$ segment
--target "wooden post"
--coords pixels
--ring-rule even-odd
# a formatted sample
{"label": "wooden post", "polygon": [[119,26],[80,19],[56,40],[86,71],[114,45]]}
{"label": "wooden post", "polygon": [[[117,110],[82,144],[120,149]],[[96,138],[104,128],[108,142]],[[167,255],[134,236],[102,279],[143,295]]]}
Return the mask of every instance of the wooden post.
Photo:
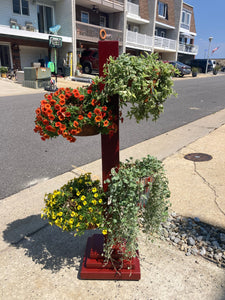
{"label": "wooden post", "polygon": [[[111,136],[107,135],[101,135],[102,160],[102,178],[104,191],[108,190],[107,189],[107,185],[103,182],[108,178],[112,168],[119,166],[119,100],[117,95],[114,95],[111,100],[113,103],[113,114],[117,116],[116,122],[118,127],[118,131]],[[103,71],[103,67],[110,55],[111,56],[117,58],[119,54],[119,48],[118,41],[99,41],[99,76],[104,76]]]}

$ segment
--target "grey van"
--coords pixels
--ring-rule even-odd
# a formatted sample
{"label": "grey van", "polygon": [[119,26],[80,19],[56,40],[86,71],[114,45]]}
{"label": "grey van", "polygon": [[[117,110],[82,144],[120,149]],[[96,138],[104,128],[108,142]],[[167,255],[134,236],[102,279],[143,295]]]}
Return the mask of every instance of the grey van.
{"label": "grey van", "polygon": [[[205,73],[206,69],[207,61],[207,59],[194,59],[188,62],[188,64],[189,66],[198,68],[200,73]],[[208,63],[208,68],[207,70],[208,72],[213,71],[213,64],[211,60],[209,58]]]}

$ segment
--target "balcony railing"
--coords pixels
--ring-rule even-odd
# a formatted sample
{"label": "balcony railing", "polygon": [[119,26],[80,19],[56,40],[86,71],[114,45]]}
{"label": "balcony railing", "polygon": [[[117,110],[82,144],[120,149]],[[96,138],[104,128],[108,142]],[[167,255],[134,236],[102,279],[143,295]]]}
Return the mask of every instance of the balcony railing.
{"label": "balcony railing", "polygon": [[126,47],[128,47],[140,49],[145,50],[152,50],[153,39],[152,37],[145,34],[143,34],[127,30],[126,35]]}
{"label": "balcony railing", "polygon": [[77,36],[76,38],[84,41],[95,42],[95,43],[99,41],[100,37],[100,31],[101,29],[105,29],[106,33],[106,40],[115,40],[119,41],[119,45],[122,45],[123,38],[123,34],[121,30],[119,30],[98,26],[90,24],[87,24],[82,22],[76,21],[76,28]]}
{"label": "balcony railing", "polygon": [[179,52],[188,53],[195,55],[199,54],[198,53],[198,48],[200,48],[196,45],[180,44],[179,45]]}
{"label": "balcony railing", "polygon": [[155,36],[154,43],[154,47],[157,48],[163,49],[166,50],[171,50],[176,51],[176,41],[171,39],[161,37],[157,36]]}
{"label": "balcony railing", "polygon": [[138,15],[139,17],[139,5],[132,3],[128,1],[127,4],[127,10],[129,14]]}
{"label": "balcony railing", "polygon": [[112,9],[119,10],[119,11],[123,11],[124,9],[124,0],[90,0],[90,2],[94,2],[92,3],[98,6],[101,5],[109,7]]}

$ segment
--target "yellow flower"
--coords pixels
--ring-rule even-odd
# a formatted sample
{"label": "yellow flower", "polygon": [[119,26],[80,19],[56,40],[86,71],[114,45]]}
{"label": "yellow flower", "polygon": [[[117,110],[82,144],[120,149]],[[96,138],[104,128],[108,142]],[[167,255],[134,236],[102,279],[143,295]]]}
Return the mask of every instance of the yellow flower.
{"label": "yellow flower", "polygon": [[93,216],[93,220],[95,223],[97,219],[94,217]]}
{"label": "yellow flower", "polygon": [[95,193],[94,196],[96,199],[98,197],[98,193]]}
{"label": "yellow flower", "polygon": [[60,212],[56,215],[58,216],[62,216],[63,214],[63,212]]}
{"label": "yellow flower", "polygon": [[79,214],[73,211],[71,213],[71,217],[77,217],[78,215]]}
{"label": "yellow flower", "polygon": [[99,201],[100,205],[102,203],[102,199],[99,199],[98,203]]}
{"label": "yellow flower", "polygon": [[82,194],[81,199],[82,201],[86,199],[87,198],[83,195]]}
{"label": "yellow flower", "polygon": [[81,216],[80,214],[79,219],[82,220],[83,218],[82,214]]}
{"label": "yellow flower", "polygon": [[107,234],[107,230],[105,229],[102,231],[103,235],[106,235]]}
{"label": "yellow flower", "polygon": [[97,192],[97,190],[95,186],[93,189],[92,187],[92,192],[95,193]]}
{"label": "yellow flower", "polygon": [[84,201],[83,203],[84,207],[87,203],[87,201]]}
{"label": "yellow flower", "polygon": [[79,221],[76,226],[77,227],[81,226],[80,225]]}
{"label": "yellow flower", "polygon": [[93,212],[93,210],[90,206],[89,208],[89,211],[92,212]]}
{"label": "yellow flower", "polygon": [[71,218],[68,223],[71,225],[74,223],[74,219]]}
{"label": "yellow flower", "polygon": [[80,196],[80,192],[78,190],[76,194],[78,196]]}
{"label": "yellow flower", "polygon": [[84,181],[81,179],[80,178],[78,182],[81,183]]}
{"label": "yellow flower", "polygon": [[83,208],[79,205],[78,204],[77,210],[79,210]]}
{"label": "yellow flower", "polygon": [[97,201],[96,200],[92,200],[92,202],[95,206],[97,203]]}
{"label": "yellow flower", "polygon": [[70,191],[73,191],[73,187],[70,187]]}

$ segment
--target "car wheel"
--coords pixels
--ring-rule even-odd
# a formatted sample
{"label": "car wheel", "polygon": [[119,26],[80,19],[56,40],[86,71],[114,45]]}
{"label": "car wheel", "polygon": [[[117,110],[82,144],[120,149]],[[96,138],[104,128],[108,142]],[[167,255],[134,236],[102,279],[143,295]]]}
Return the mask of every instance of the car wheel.
{"label": "car wheel", "polygon": [[90,74],[92,73],[92,69],[90,64],[89,63],[85,63],[83,66],[83,73]]}

